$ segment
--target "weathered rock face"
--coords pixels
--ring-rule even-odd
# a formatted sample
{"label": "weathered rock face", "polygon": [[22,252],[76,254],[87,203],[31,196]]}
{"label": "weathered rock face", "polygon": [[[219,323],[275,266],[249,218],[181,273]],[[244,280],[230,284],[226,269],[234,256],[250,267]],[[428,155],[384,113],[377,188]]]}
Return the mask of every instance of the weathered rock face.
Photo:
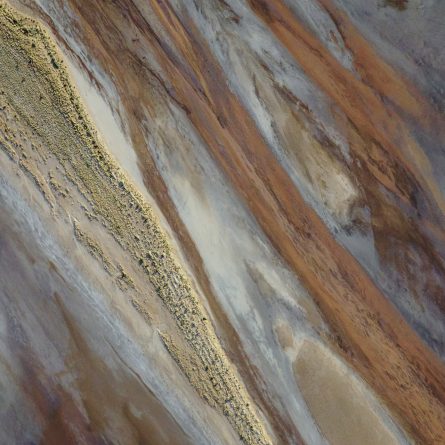
{"label": "weathered rock face", "polygon": [[14,0],[0,7],[0,444],[330,444],[334,445],[445,444],[445,175],[445,50],[445,3],[439,0],[368,1],[362,0],[106,0]]}

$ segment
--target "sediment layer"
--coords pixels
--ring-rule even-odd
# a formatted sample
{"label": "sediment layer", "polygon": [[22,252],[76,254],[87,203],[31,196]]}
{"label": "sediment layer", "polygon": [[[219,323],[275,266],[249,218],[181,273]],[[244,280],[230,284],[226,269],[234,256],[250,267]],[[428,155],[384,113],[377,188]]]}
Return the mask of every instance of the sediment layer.
{"label": "sediment layer", "polygon": [[[444,1],[293,0],[115,0],[111,2],[76,0],[9,0],[10,4],[44,25],[51,37],[32,21],[2,9],[0,84],[1,88],[0,215],[0,263],[6,271],[0,279],[0,367],[0,385],[6,389],[19,385],[4,396],[16,410],[0,410],[0,420],[7,426],[4,443],[44,441],[58,445],[63,437],[105,438],[105,443],[235,443],[262,440],[282,445],[445,443],[445,243],[444,190],[445,54]],[[42,244],[36,218],[41,220],[49,233]],[[18,410],[35,420],[20,424]],[[66,255],[55,255],[49,237]],[[86,282],[93,291],[79,291],[78,284]],[[6,199],[10,194],[18,201],[15,207]]]}
{"label": "sediment layer", "polygon": [[[6,152],[20,164],[29,163],[28,172],[44,170],[51,157],[54,169],[61,169],[64,183],[72,183],[88,202],[88,217],[97,219],[145,272],[150,283],[175,319],[184,338],[194,353],[186,362],[179,360],[174,345],[166,341],[166,345],[200,394],[213,406],[221,410],[246,444],[266,444],[270,442],[246,392],[238,380],[217,339],[203,307],[196,297],[189,281],[175,259],[168,241],[150,207],[110,156],[101,142],[71,82],[63,60],[47,34],[36,22],[20,15],[1,2],[0,7],[0,88],[3,114],[13,115],[30,130],[36,157],[19,144],[7,121],[2,120],[1,147],[13,147]],[[99,247],[76,227],[76,236],[86,241],[89,248],[107,264]],[[50,185],[50,178],[46,179],[40,174],[37,184],[43,193]]]}

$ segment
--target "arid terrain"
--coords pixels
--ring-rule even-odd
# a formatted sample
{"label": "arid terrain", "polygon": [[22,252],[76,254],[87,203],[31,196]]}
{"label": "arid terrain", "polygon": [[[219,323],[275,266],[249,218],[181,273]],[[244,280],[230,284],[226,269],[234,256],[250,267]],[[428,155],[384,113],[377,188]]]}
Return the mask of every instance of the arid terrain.
{"label": "arid terrain", "polygon": [[368,445],[445,445],[445,1],[429,0],[0,0],[0,445],[118,444],[123,445]]}

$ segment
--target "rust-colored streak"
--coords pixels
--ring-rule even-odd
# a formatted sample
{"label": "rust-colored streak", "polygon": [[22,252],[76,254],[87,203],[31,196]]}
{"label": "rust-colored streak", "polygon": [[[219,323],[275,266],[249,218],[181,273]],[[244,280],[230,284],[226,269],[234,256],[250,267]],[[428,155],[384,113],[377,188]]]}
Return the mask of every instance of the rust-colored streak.
{"label": "rust-colored streak", "polygon": [[362,82],[366,84],[373,90],[377,92],[382,96],[387,98],[395,105],[414,118],[420,121],[420,125],[428,125],[428,129],[433,130],[437,130],[437,125],[430,125],[434,112],[425,101],[421,94],[407,81],[389,65],[384,61],[380,57],[372,47],[366,40],[355,28],[344,12],[335,7],[330,0],[319,0],[330,16],[340,33],[344,41],[346,46],[354,56],[353,61],[355,69],[359,72]]}
{"label": "rust-colored streak", "polygon": [[[435,182],[429,179],[432,175],[429,161],[410,133],[406,125],[396,112],[385,104],[381,95],[386,96],[405,112],[417,119],[425,128],[440,128],[440,122],[444,122],[443,116],[438,116],[416,91],[412,86],[396,77],[394,71],[377,56],[346,20],[345,16],[327,0],[321,1],[335,21],[341,22],[341,28],[348,37],[347,41],[360,57],[354,61],[360,73],[367,72],[364,82],[341,65],[329,52],[318,39],[296,20],[287,6],[280,0],[248,0],[251,7],[266,24],[308,75],[336,104],[366,139],[373,141],[381,147],[387,157],[394,157],[401,166],[428,192],[425,199],[432,202],[431,208],[438,206],[443,214],[445,207],[442,196]],[[396,184],[391,190],[408,203],[414,188],[399,189]]]}
{"label": "rust-colored streak", "polygon": [[[191,69],[202,74],[206,93],[206,98],[194,88],[194,82],[188,75],[189,70],[181,71],[162,46],[148,34],[163,66],[176,88],[178,100],[190,110],[190,118],[227,175],[242,196],[273,244],[301,278],[319,305],[326,318],[334,328],[342,343],[349,360],[394,410],[415,436],[425,443],[440,444],[445,441],[445,394],[443,365],[423,344],[349,253],[336,243],[316,214],[304,201],[283,169],[272,155],[248,114],[226,85],[222,71],[191,22],[183,23],[171,13],[166,17],[167,2],[153,2],[152,6],[170,34],[180,52],[198,64]],[[362,102],[369,95],[371,104],[376,103],[370,92],[356,96],[347,88],[343,80],[339,87],[332,88],[332,94],[344,94],[350,100],[354,118],[358,127],[371,134],[375,134],[371,123],[365,119]],[[400,125],[389,122],[374,135],[383,144],[393,146],[386,133],[392,135]],[[281,27],[286,39],[291,39],[291,33],[277,20],[269,26]],[[388,117],[387,112],[375,105],[383,122]],[[317,61],[314,69],[327,70]],[[328,77],[327,90],[336,80]],[[253,2],[253,6],[257,11],[259,2]]]}

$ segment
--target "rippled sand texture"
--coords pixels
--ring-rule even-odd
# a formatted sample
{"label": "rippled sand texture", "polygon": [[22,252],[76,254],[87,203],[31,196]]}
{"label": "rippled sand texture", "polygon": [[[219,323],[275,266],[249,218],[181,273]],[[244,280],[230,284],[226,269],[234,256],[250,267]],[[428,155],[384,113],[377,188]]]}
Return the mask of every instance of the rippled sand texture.
{"label": "rippled sand texture", "polygon": [[327,444],[340,445],[445,444],[445,278],[444,193],[445,27],[445,5],[442,1],[288,0],[123,0],[88,2],[84,0],[17,0],[0,3],[0,221],[0,443],[84,444]]}

